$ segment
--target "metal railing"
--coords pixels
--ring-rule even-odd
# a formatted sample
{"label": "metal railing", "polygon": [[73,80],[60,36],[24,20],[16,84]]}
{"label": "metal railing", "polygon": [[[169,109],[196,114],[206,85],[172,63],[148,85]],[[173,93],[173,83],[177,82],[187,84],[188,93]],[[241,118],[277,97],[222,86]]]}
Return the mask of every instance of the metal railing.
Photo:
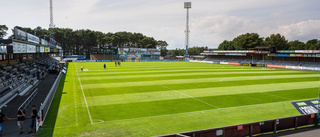
{"label": "metal railing", "polygon": [[35,89],[31,95],[19,106],[18,110],[18,112],[20,108],[23,108],[24,111],[26,108],[36,96],[38,93],[38,89],[39,88]]}

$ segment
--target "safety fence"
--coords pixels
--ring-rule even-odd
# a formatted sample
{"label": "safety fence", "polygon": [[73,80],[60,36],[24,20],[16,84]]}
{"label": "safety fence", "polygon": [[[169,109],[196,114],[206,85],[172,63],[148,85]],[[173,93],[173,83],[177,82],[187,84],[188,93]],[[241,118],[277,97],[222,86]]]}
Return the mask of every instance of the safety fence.
{"label": "safety fence", "polygon": [[48,94],[43,103],[42,102],[38,113],[38,119],[36,121],[36,130],[37,132],[39,128],[43,123],[46,117],[48,111],[49,111],[51,104],[52,101],[57,89],[60,82],[61,78],[63,74],[63,73],[60,72],[55,81]]}
{"label": "safety fence", "polygon": [[159,136],[162,137],[238,137],[258,135],[264,134],[268,134],[277,133],[278,131],[287,130],[291,130],[297,129],[300,127],[304,127],[310,125],[310,126],[314,124],[315,120],[316,114],[307,114],[309,115],[304,115],[289,117],[277,119],[262,121],[256,122],[237,125],[208,129],[201,130],[174,134]]}

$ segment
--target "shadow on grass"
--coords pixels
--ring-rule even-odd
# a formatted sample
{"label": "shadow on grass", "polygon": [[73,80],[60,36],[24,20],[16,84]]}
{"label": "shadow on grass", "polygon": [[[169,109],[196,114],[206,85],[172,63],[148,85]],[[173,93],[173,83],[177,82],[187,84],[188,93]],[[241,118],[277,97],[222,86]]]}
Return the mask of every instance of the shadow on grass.
{"label": "shadow on grass", "polygon": [[[59,108],[61,98],[63,93],[62,93],[65,81],[66,75],[68,74],[63,74],[62,76],[56,92],[53,99],[49,110],[47,114],[46,119],[43,124],[41,128],[39,128],[39,130],[36,135],[37,136],[49,137],[53,136],[54,129],[56,121]],[[68,64],[67,63],[66,68],[68,68]]]}

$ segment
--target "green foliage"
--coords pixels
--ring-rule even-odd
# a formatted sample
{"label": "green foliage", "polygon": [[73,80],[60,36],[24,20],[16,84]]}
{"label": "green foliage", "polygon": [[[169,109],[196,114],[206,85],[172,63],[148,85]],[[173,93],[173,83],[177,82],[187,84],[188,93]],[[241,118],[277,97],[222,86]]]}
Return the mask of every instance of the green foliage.
{"label": "green foliage", "polygon": [[270,37],[267,37],[264,42],[264,45],[267,46],[276,47],[277,50],[288,50],[288,44],[287,46],[288,40],[287,41],[283,35],[282,37],[279,33],[275,35],[275,34],[270,35]]}
{"label": "green foliage", "polygon": [[[54,28],[51,35],[56,41],[60,43],[65,55],[77,54],[78,55],[89,55],[93,47],[100,46],[100,47],[109,46],[117,47],[121,48],[125,47],[130,48],[155,48],[159,47],[165,50],[162,54],[166,53],[166,47],[168,46],[167,42],[161,40],[157,41],[152,37],[148,37],[140,33],[123,32],[109,33],[105,33],[98,31],[88,30],[90,29],[75,30],[68,28]],[[34,34],[36,30],[36,35],[41,38],[45,38],[49,42],[50,32],[51,31],[38,27],[34,29],[15,26],[18,28],[29,33]]]}
{"label": "green foliage", "polygon": [[320,50],[320,43],[318,39],[313,39],[308,41],[306,44],[297,40],[288,42],[289,41],[285,39],[285,37],[278,33],[276,34],[272,34],[268,37],[264,39],[260,37],[257,33],[247,33],[238,36],[231,41],[225,40],[221,43],[219,45],[218,50],[248,50],[255,49],[256,46],[266,46],[275,47],[277,51],[278,50]]}
{"label": "green foliage", "polygon": [[[208,50],[208,47],[201,47],[195,46],[197,47],[190,47],[188,50],[188,54],[191,55],[200,55],[200,52],[201,54],[204,50]],[[175,50],[169,50],[167,54],[168,55],[183,56],[185,55],[186,51],[185,49],[176,48]]]}
{"label": "green foliage", "polygon": [[263,41],[263,39],[259,37],[260,36],[256,33],[245,33],[247,34],[243,34],[233,39],[234,45],[235,50],[250,50],[255,49],[256,46],[261,46]]}
{"label": "green foliage", "polygon": [[7,32],[6,32],[8,29],[9,28],[5,25],[0,25],[0,39],[4,39],[2,38],[7,35]]}
{"label": "green foliage", "polygon": [[305,49],[304,46],[305,48],[305,44],[304,43],[297,40],[293,41],[290,41],[288,44],[289,50],[304,49]]}
{"label": "green foliage", "polygon": [[235,50],[234,43],[233,41],[229,41],[225,40],[219,45],[218,50]]}

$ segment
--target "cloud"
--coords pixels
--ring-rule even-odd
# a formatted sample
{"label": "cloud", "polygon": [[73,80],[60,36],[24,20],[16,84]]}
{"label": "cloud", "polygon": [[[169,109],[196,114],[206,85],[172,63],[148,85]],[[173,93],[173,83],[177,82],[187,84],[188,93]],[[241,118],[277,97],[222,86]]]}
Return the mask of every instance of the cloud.
{"label": "cloud", "polygon": [[[230,40],[239,35],[245,33],[257,33],[264,37],[270,36],[270,34],[279,33],[283,35],[290,40],[297,40],[305,41],[314,38],[319,38],[319,22],[320,18],[318,5],[320,4],[320,0],[310,0],[306,1],[302,0],[235,0],[198,0],[192,2],[192,8],[190,11],[190,46],[207,46],[211,48],[215,48],[224,40]],[[116,32],[121,31],[138,32],[148,36],[153,37],[158,40],[164,40],[168,42],[170,48],[185,48],[185,22],[186,11],[183,7],[184,0],[161,0],[163,1],[155,0],[89,0],[53,0],[54,20],[56,27],[64,27],[75,29],[90,29],[105,32]],[[49,25],[49,1],[31,0],[27,1],[23,0],[16,0],[12,1],[4,0],[0,0],[0,9],[5,12],[2,16],[1,24],[5,24],[11,29],[16,25],[33,28],[40,26],[47,29]]]}
{"label": "cloud", "polygon": [[314,39],[320,39],[320,20],[310,20],[306,21],[302,21],[297,23],[286,25],[280,26],[277,28],[269,32],[281,33],[280,34],[284,35],[287,39],[292,40],[298,40],[306,42],[307,40]]}

